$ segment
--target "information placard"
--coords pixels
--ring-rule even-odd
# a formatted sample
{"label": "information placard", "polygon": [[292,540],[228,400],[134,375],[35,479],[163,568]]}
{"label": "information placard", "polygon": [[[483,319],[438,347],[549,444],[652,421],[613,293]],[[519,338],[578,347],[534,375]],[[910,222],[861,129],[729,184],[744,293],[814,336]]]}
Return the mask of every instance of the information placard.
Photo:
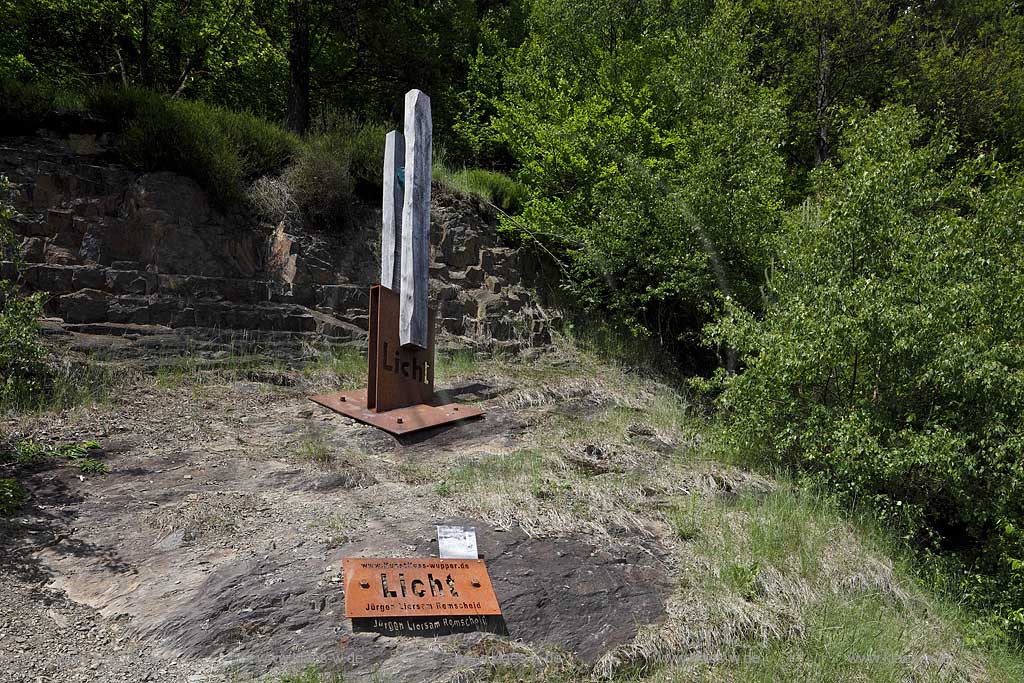
{"label": "information placard", "polygon": [[483,560],[425,558],[345,558],[343,562],[345,597],[345,614],[347,618],[450,617],[474,615],[501,615],[501,610]]}

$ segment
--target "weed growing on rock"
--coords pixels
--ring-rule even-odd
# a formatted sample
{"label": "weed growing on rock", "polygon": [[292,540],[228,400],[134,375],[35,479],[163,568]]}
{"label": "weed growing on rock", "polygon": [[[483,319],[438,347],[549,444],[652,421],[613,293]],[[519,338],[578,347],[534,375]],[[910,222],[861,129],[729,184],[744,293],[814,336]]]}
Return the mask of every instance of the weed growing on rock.
{"label": "weed growing on rock", "polygon": [[322,673],[319,668],[311,666],[298,673],[292,674],[286,674],[280,677],[280,683],[344,683],[344,676],[340,673]]}
{"label": "weed growing on rock", "polygon": [[101,446],[92,440],[76,444],[67,444],[54,447],[42,444],[29,439],[17,441],[12,445],[0,450],[0,464],[23,466],[29,466],[41,463],[47,459],[53,459],[62,460],[78,464],[81,471],[90,474],[99,474],[108,472],[109,468],[98,459],[103,453]]}
{"label": "weed growing on rock", "polygon": [[17,480],[10,478],[0,478],[0,518],[13,516],[21,507],[27,499],[27,493]]}
{"label": "weed growing on rock", "polygon": [[309,432],[299,443],[296,448],[296,455],[300,460],[309,464],[320,468],[324,468],[330,465],[333,461],[333,455],[325,436],[319,432]]}
{"label": "weed growing on rock", "polygon": [[109,473],[110,469],[105,463],[93,458],[83,458],[79,463],[79,469],[83,474],[92,475],[100,475]]}

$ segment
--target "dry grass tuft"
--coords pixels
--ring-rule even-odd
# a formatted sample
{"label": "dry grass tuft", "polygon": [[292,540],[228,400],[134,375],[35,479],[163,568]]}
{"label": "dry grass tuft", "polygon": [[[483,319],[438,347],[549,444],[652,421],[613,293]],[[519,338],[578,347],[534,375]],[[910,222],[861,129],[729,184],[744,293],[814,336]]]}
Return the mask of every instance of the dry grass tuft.
{"label": "dry grass tuft", "polygon": [[158,508],[148,511],[143,517],[144,524],[157,531],[166,534],[182,530],[189,540],[201,537],[205,538],[226,536],[238,530],[244,523],[249,522],[268,510],[267,506],[258,494],[217,491],[189,494],[180,503],[164,508]]}

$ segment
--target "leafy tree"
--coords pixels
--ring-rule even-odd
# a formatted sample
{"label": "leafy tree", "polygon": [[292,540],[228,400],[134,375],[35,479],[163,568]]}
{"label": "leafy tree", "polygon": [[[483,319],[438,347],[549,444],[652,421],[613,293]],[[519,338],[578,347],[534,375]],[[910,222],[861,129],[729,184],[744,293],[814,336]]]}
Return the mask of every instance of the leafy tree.
{"label": "leafy tree", "polygon": [[782,170],[777,148],[781,130],[778,103],[771,92],[756,86],[743,71],[746,55],[733,9],[723,2],[707,15],[694,11],[690,3],[624,2],[595,5],[575,0],[531,4],[529,38],[507,58],[508,71],[494,126],[520,167],[517,176],[533,191],[523,213],[527,239],[538,238],[565,257],[570,291],[581,304],[640,334],[652,334],[668,344],[695,346],[698,331],[729,295],[756,306],[763,241],[773,232]]}
{"label": "leafy tree", "polygon": [[[779,238],[767,290],[769,304],[763,318],[732,303],[729,316],[711,328],[712,340],[739,348],[747,365],[744,373],[728,378],[721,400],[728,423],[727,436],[739,450],[809,472],[839,494],[873,508],[882,520],[936,553],[954,553],[963,566],[984,576],[1000,577],[1002,589],[1021,584],[1010,579],[1010,569],[1024,557],[1024,465],[1019,457],[1024,445],[1024,272],[1018,267],[1024,251],[1020,220],[1024,205],[1024,179],[983,156],[953,165],[957,149],[950,135],[936,130],[912,109],[893,106],[850,124],[836,164],[827,163],[815,175],[820,194],[793,214]],[[1018,591],[1008,604],[997,605],[1006,626],[1024,634],[1024,591]]]}
{"label": "leafy tree", "polygon": [[968,3],[925,3],[920,23],[916,70],[907,98],[921,110],[938,112],[950,126],[955,127],[965,145],[989,144],[1005,159],[1019,159],[1024,151],[1020,141],[1024,138],[1024,9],[1020,3],[981,0]]}
{"label": "leafy tree", "polygon": [[880,105],[907,74],[913,49],[911,42],[913,15],[889,0],[752,0],[747,3],[747,30],[755,47],[751,54],[760,82],[781,88],[788,101],[790,133],[789,161],[798,169],[817,167],[831,157],[835,130],[850,107]]}
{"label": "leafy tree", "polygon": [[286,119],[286,126],[293,132],[300,134],[307,132],[310,121],[310,62],[311,58],[310,25],[310,11],[309,0],[289,0],[289,13],[290,33],[288,51],[289,73]]}

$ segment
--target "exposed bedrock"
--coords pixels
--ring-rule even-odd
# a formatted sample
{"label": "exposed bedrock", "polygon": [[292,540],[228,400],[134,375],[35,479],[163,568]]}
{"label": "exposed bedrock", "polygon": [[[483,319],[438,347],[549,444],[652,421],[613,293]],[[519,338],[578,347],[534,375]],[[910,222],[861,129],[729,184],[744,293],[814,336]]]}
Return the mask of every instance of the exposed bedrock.
{"label": "exposed bedrock", "polygon": [[[41,133],[33,137],[0,137],[0,173],[12,182],[17,192],[12,226],[19,239],[23,284],[28,290],[48,292],[46,315],[63,320],[63,329],[133,336],[175,333],[206,338],[242,336],[252,340],[353,342],[366,337],[368,288],[379,278],[380,208],[363,207],[355,225],[340,233],[265,223],[246,213],[217,210],[194,180],[168,172],[144,173],[115,162],[109,134]],[[549,343],[551,318],[521,280],[524,259],[498,238],[494,211],[480,202],[437,186],[431,196],[430,303],[437,308],[442,343],[512,350]],[[0,278],[13,275],[14,265],[0,261]]]}

